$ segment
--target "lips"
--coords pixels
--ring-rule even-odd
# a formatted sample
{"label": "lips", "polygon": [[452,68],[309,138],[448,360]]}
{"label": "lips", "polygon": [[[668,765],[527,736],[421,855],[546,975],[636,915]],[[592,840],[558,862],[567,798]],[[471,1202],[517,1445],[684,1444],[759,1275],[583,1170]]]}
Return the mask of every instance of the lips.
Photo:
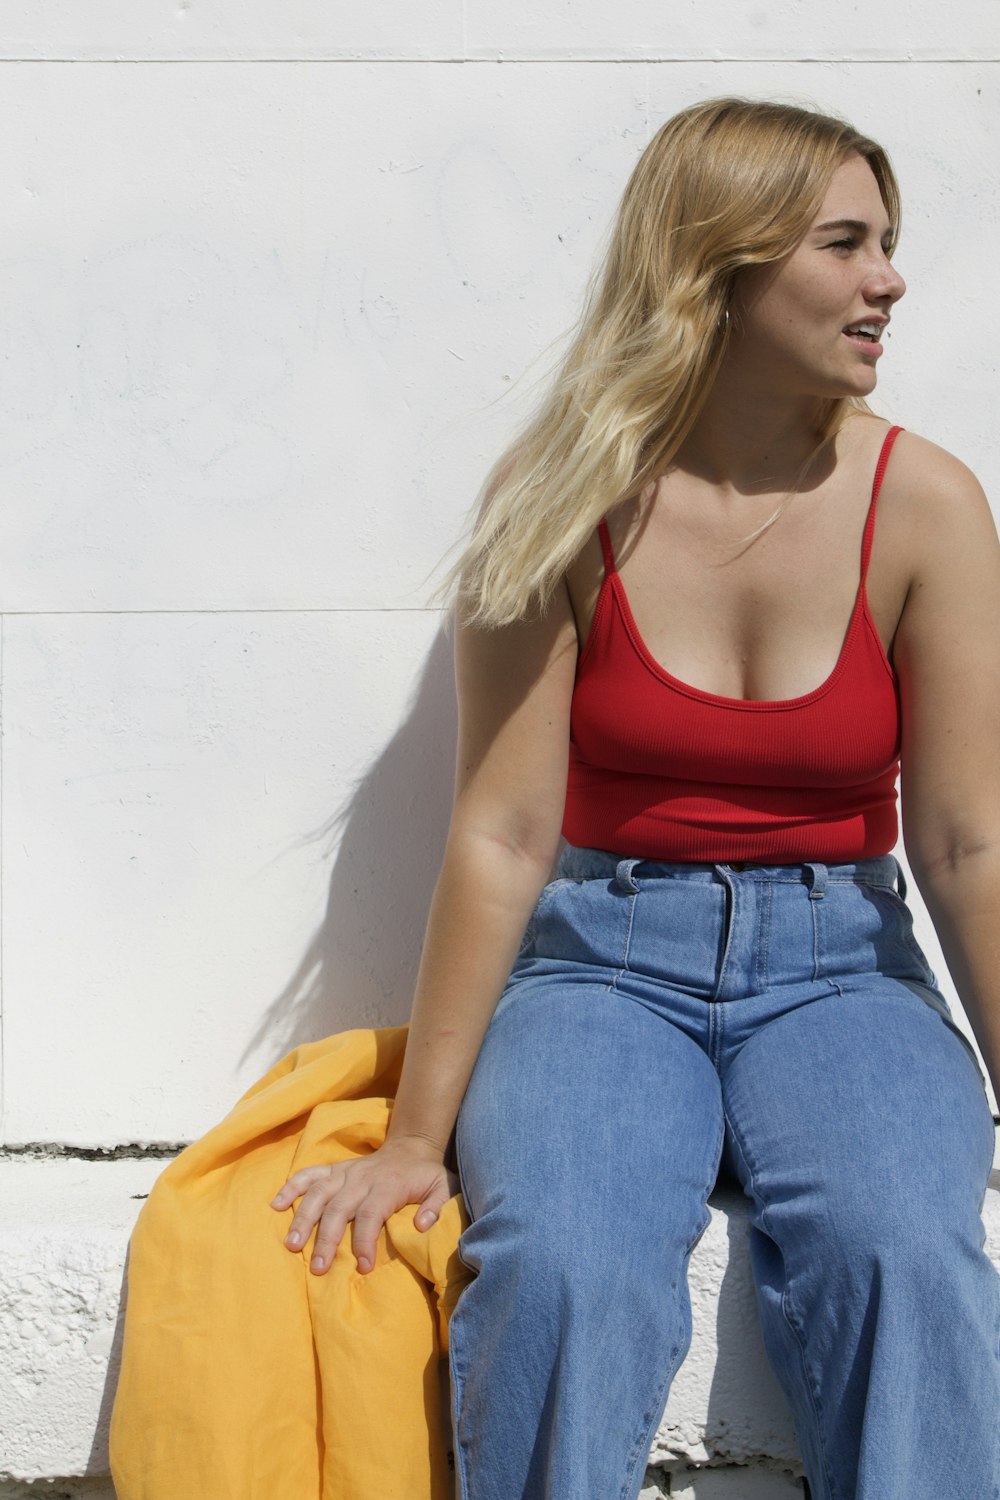
{"label": "lips", "polygon": [[890,319],[875,316],[857,320],[843,329],[844,333],[851,337],[857,337],[868,339],[874,343],[878,343],[882,330]]}

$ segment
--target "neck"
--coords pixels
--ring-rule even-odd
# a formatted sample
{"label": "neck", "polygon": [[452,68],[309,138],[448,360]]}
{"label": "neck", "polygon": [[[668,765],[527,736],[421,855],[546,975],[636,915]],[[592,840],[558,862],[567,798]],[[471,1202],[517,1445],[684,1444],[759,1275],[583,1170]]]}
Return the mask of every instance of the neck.
{"label": "neck", "polygon": [[718,377],[701,412],[673,460],[674,465],[715,486],[744,494],[792,488],[803,465],[818,443],[821,402],[815,397],[787,398],[728,377],[724,367]]}

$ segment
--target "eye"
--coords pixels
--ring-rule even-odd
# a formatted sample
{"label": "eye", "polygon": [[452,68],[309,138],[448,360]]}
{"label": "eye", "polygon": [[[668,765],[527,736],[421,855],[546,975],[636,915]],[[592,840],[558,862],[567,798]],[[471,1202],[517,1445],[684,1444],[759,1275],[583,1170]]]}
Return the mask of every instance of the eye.
{"label": "eye", "polygon": [[848,237],[831,243],[826,248],[831,248],[849,250],[856,248],[857,242],[853,237]]}

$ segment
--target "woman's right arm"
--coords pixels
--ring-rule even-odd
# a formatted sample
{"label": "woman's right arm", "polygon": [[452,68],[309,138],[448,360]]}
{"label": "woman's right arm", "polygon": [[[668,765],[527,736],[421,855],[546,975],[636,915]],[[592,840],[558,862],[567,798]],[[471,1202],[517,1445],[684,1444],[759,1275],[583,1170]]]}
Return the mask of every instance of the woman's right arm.
{"label": "woman's right arm", "polygon": [[489,631],[456,625],[455,653],[459,722],[454,802],[443,862],[433,895],[413,1003],[402,1073],[384,1146],[367,1157],[341,1164],[304,1168],[289,1179],[273,1202],[280,1210],[302,1195],[285,1244],[298,1252],[319,1223],[311,1269],[320,1274],[327,1269],[348,1222],[353,1221],[352,1248],[361,1271],[374,1265],[377,1236],[389,1215],[409,1202],[421,1204],[414,1221],[426,1230],[459,1184],[444,1166],[444,1156],[482,1041],[516,956],[529,916],[550,872],[559,841],[566,789],[570,711],[577,656],[576,625],[565,586],[561,586],[543,618]]}

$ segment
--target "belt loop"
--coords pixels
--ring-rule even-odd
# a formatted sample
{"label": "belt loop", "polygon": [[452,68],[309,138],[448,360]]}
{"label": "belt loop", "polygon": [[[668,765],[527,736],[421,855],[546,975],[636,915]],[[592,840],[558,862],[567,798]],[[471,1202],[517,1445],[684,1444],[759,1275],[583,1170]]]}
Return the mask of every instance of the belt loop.
{"label": "belt loop", "polygon": [[897,890],[901,899],[906,900],[908,888],[906,878],[901,864],[898,859],[894,857],[897,875]]}
{"label": "belt loop", "polygon": [[818,862],[807,862],[804,867],[808,873],[807,880],[809,887],[809,899],[820,899],[824,898],[828,873],[826,865]]}
{"label": "belt loop", "polygon": [[632,893],[638,892],[640,888],[638,883],[635,879],[633,872],[636,866],[643,861],[638,858],[627,858],[619,861],[616,868],[615,879],[616,884],[622,889]]}

